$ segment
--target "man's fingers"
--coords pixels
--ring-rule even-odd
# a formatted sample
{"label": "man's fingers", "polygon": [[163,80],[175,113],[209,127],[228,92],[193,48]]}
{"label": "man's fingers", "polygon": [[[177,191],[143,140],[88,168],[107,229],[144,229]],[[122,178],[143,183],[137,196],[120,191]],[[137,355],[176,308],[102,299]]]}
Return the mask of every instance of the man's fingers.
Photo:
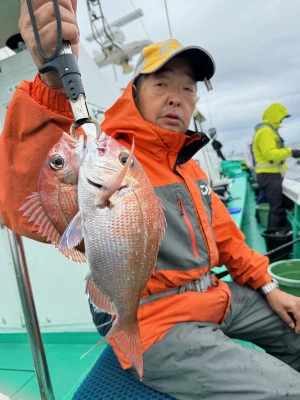
{"label": "man's fingers", "polygon": [[298,321],[296,322],[295,333],[300,334],[300,321]]}
{"label": "man's fingers", "polygon": [[[70,23],[64,23],[63,27],[62,28],[62,37],[64,40],[68,40],[72,44],[77,44],[78,42],[78,30],[76,26],[74,24]],[[53,21],[48,24],[39,30],[40,36],[41,37],[46,37],[47,35],[48,39],[47,41],[51,42],[55,45],[56,45],[57,37],[57,26],[55,21]],[[42,44],[43,46],[43,42],[42,40]]]}
{"label": "man's fingers", "polygon": [[[48,24],[54,21],[56,22],[56,18],[57,18],[55,11],[54,5],[50,3],[46,3],[39,7],[34,13],[38,29],[42,28]],[[76,16],[73,10],[60,5],[59,9],[60,11],[60,16],[62,24],[64,23],[73,24],[78,28],[77,23]]]}
{"label": "man's fingers", "polygon": [[[48,57],[52,55],[56,48],[57,42],[57,17],[54,6],[53,0],[30,0],[35,20],[37,27],[43,53]],[[62,30],[62,39],[69,41],[72,47],[73,54],[78,57],[79,30],[76,18],[77,0],[59,0],[59,6]],[[44,63],[37,46],[32,24],[26,0],[21,0],[21,12],[19,22],[19,29],[29,51],[37,67],[40,68]],[[61,83],[57,73],[52,72],[48,72],[42,75],[42,79],[47,85],[56,89],[60,87]]]}
{"label": "man's fingers", "polygon": [[299,334],[300,332],[300,314],[299,309],[297,309],[293,312],[292,311],[288,312],[289,317],[291,318],[294,323],[295,327],[295,332]]}
{"label": "man's fingers", "polygon": [[278,313],[278,314],[282,319],[291,329],[295,329],[295,323],[291,316],[290,317],[289,313],[284,310],[276,313]]}
{"label": "man's fingers", "polygon": [[[60,6],[70,11],[74,11],[76,14],[77,4],[77,0],[59,0],[59,6]],[[52,6],[53,8],[53,0],[30,0],[33,11],[35,11],[42,6]],[[25,6],[27,10],[27,1],[25,0],[21,0],[21,8]]]}
{"label": "man's fingers", "polygon": [[300,298],[287,293],[277,289],[267,294],[266,298],[270,306],[282,319],[289,327],[295,331],[295,333],[300,333]]}
{"label": "man's fingers", "polygon": [[[34,15],[37,26],[41,39],[50,42],[52,38],[51,38],[57,30],[57,23],[56,16],[53,4],[45,3],[35,11]],[[60,12],[62,27],[62,33],[63,39],[68,40],[73,44],[78,43],[79,31],[75,15],[73,11],[60,6]],[[33,35],[33,30],[31,20],[29,14],[25,13],[20,20],[19,26],[21,33],[25,31],[29,37]],[[49,37],[50,32],[54,33]],[[53,32],[53,28],[55,31]]]}
{"label": "man's fingers", "polygon": [[[300,334],[300,323],[299,312],[294,313],[291,311],[284,311],[286,312],[278,313],[280,316],[284,321],[291,329],[295,330],[295,333]],[[295,315],[296,314],[298,315]]]}
{"label": "man's fingers", "polygon": [[[54,5],[52,0],[31,0],[32,5],[43,52],[48,56],[52,56],[57,44],[57,20]],[[62,39],[69,41],[72,46],[76,49],[79,41],[79,31],[75,13],[77,2],[76,0],[59,0],[59,5],[62,28]],[[44,63],[37,48],[37,45],[33,30],[32,24],[27,6],[26,0],[22,0],[21,5],[21,14],[19,22],[19,26],[21,34],[37,66],[39,67]],[[76,56],[79,51],[75,51]]]}

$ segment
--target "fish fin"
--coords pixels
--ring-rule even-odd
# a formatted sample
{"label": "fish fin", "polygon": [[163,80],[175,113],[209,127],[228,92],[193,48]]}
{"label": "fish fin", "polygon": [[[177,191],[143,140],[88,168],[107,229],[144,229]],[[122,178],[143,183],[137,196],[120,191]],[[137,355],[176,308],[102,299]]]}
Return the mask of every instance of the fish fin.
{"label": "fish fin", "polygon": [[107,195],[103,195],[103,193],[99,192],[95,197],[95,198],[94,202],[95,206],[100,207],[104,207],[108,205],[109,204],[108,197]]}
{"label": "fish fin", "polygon": [[86,257],[83,253],[76,249],[72,248],[71,249],[67,248],[62,248],[64,249],[59,249],[60,252],[69,259],[74,261],[77,262],[81,262],[86,263],[87,261]]}
{"label": "fish fin", "polygon": [[81,359],[86,356],[86,355],[109,339],[113,339],[119,349],[122,353],[126,357],[131,361],[137,372],[139,376],[141,381],[143,376],[143,362],[142,349],[139,332],[138,321],[128,329],[124,330],[122,326],[118,323],[117,319],[106,336],[99,342],[79,358]]}
{"label": "fish fin", "polygon": [[[129,156],[122,170],[111,178],[106,187],[110,189],[104,192],[100,192],[95,198],[95,205],[101,207],[106,207],[109,203],[108,201],[113,194],[119,189],[128,171],[132,164],[134,150],[135,146],[134,137],[133,137],[131,149],[129,153]],[[94,177],[87,173],[89,179],[96,183],[102,183],[103,180],[99,181],[99,176]]]}
{"label": "fish fin", "polygon": [[113,304],[101,291],[96,285],[90,274],[86,276],[86,293],[89,294],[91,300],[94,305],[98,308],[108,313],[113,315],[116,314],[115,308]]}
{"label": "fish fin", "polygon": [[33,222],[33,226],[39,226],[38,232],[41,236],[46,237],[48,241],[57,246],[60,240],[60,235],[54,226],[44,209],[40,196],[38,192],[33,192],[29,197],[28,195],[27,200],[19,210],[19,211],[23,211],[23,216],[29,217],[28,222]]}
{"label": "fish fin", "polygon": [[82,216],[81,212],[79,211],[72,220],[69,224],[62,236],[61,240],[59,244],[59,248],[60,250],[66,248],[73,248],[79,244],[83,239],[83,235]]}
{"label": "fish fin", "polygon": [[[33,222],[33,227],[38,226],[38,230],[37,233],[42,236],[47,238],[47,241],[51,242],[56,248],[59,248],[59,244],[61,240],[61,236],[54,226],[52,222],[46,213],[43,206],[40,196],[38,192],[34,192],[26,198],[29,199],[20,207],[19,211],[24,211],[23,216],[29,217],[28,222]],[[86,262],[86,258],[83,253],[75,249],[59,249],[63,255],[72,260],[76,262]]]}

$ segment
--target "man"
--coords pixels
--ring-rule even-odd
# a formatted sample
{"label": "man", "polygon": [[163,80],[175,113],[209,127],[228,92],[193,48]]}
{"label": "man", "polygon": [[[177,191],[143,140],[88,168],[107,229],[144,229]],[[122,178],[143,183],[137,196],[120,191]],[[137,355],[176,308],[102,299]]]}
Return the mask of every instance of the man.
{"label": "man", "polygon": [[[167,229],[159,251],[157,265],[142,294],[138,315],[140,332],[144,355],[144,383],[157,390],[168,393],[179,399],[261,400],[289,398],[295,400],[300,398],[300,322],[300,299],[280,291],[267,272],[268,259],[248,248],[244,241],[244,237],[217,196],[210,190],[206,175],[191,158],[208,140],[204,135],[187,130],[196,104],[196,81],[211,78],[214,72],[214,62],[210,55],[199,47],[183,47],[174,38],[145,48],[137,64],[133,81],[129,83],[123,94],[106,113],[102,129],[130,149],[133,135],[135,140],[135,156],[140,161],[166,208]],[[4,130],[0,140],[0,179],[3,189],[0,194],[0,208],[4,223],[21,234],[37,239],[36,230],[17,211],[26,196],[36,189],[39,171],[46,153],[72,123],[72,113],[55,74],[42,77],[46,84],[37,76],[34,82],[22,82],[9,107]],[[57,39],[52,34],[53,19],[49,8],[39,0],[33,2],[44,49],[51,53]],[[60,0],[63,37],[76,44],[78,35],[74,9],[68,0]],[[23,3],[20,21],[21,33],[37,64],[42,64],[36,50],[26,8]],[[223,264],[227,265],[234,282],[228,284],[213,277],[210,272],[211,268]],[[250,340],[264,348],[267,353],[252,350],[234,342],[231,338]],[[131,364],[111,342],[122,366],[135,374]],[[19,118],[13,118],[16,111]],[[98,312],[92,307],[94,315]]]}
{"label": "man", "polygon": [[280,125],[284,119],[290,117],[289,111],[282,104],[276,103],[269,106],[265,111],[262,118],[262,122],[255,127],[255,132],[253,142],[253,151],[255,162],[255,166],[257,181],[264,193],[266,199],[270,206],[268,229],[281,229],[287,227],[286,209],[290,202],[288,198],[286,198],[282,192],[282,185],[284,173],[287,168],[285,161],[288,157],[300,158],[300,150],[294,150],[284,146],[284,142],[278,132]]}
{"label": "man", "polygon": [[221,158],[224,162],[226,159],[224,155],[223,156],[222,150],[221,150],[223,146],[221,142],[216,138],[216,132],[215,128],[210,128],[209,130],[209,134],[211,138],[211,142],[212,146],[216,152],[219,158]]}

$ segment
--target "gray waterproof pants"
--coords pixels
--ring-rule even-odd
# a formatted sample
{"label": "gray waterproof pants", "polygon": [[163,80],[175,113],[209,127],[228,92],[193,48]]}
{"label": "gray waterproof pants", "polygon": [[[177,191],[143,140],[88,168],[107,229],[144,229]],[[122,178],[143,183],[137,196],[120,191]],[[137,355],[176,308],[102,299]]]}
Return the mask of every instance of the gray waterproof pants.
{"label": "gray waterproof pants", "polygon": [[[262,296],[248,287],[242,287],[234,283],[229,283],[232,294],[232,302],[230,311],[221,325],[194,322],[180,323],[174,326],[165,337],[150,348],[144,355],[144,375],[143,382],[152,388],[162,392],[168,393],[175,398],[185,400],[275,400],[279,399],[300,400],[300,368],[300,335],[296,335],[270,308]],[[247,347],[231,340],[235,338],[251,342],[263,348],[266,352]]]}

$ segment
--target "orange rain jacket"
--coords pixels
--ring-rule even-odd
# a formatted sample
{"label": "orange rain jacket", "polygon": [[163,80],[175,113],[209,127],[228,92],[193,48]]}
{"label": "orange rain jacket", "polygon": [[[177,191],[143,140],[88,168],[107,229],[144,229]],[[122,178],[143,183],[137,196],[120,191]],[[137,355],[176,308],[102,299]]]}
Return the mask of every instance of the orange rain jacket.
{"label": "orange rain jacket", "polygon": [[[135,154],[151,181],[157,194],[164,203],[167,227],[159,252],[156,269],[142,293],[144,297],[179,286],[199,277],[213,267],[226,265],[234,281],[241,285],[248,285],[255,289],[270,281],[271,277],[267,271],[268,259],[248,247],[244,241],[244,235],[238,228],[221,201],[210,188],[206,174],[191,157],[208,141],[205,135],[191,132],[181,134],[158,127],[144,120],[137,110],[132,98],[130,82],[124,93],[106,113],[101,127],[103,131],[114,137],[129,149],[133,135],[135,139]],[[0,138],[0,211],[4,224],[21,235],[40,240],[35,231],[18,210],[28,195],[37,190],[37,185],[40,169],[49,149],[58,141],[63,131],[68,131],[72,120],[71,110],[64,94],[52,90],[43,84],[37,76],[34,82],[25,81],[20,84],[8,109],[4,130]],[[189,291],[165,297],[139,307],[138,316],[143,350],[146,351],[152,344],[161,339],[174,324],[185,321],[197,321],[210,322],[219,324],[224,318],[230,306],[230,291],[227,283],[215,280],[217,284],[203,293]],[[111,340],[123,368],[128,368],[131,364],[118,350]]]}

